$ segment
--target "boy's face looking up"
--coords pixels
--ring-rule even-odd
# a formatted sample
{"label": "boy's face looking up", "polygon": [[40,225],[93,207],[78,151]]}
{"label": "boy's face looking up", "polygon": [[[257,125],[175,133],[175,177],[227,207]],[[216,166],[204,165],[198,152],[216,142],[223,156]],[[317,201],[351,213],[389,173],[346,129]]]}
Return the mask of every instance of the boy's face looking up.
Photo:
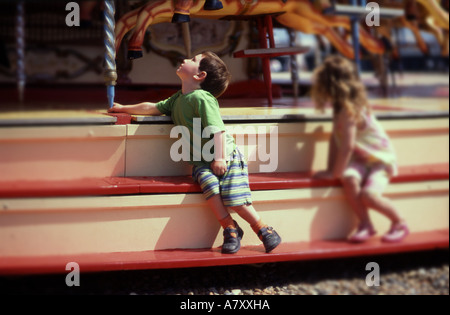
{"label": "boy's face looking up", "polygon": [[200,63],[204,56],[201,54],[197,55],[191,59],[185,59],[181,65],[179,67],[176,72],[179,78],[183,81],[193,80],[196,81],[203,81],[206,76],[206,72],[204,71],[200,71],[199,69]]}

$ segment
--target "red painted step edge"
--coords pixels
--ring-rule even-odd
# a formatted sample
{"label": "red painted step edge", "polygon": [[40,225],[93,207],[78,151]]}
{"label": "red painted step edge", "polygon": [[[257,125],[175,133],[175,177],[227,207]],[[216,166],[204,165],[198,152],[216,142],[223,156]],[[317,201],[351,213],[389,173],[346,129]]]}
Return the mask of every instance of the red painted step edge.
{"label": "red painted step edge", "polygon": [[[64,181],[0,181],[0,198],[41,197],[82,196],[109,195],[118,195],[160,193],[194,193],[201,192],[199,185],[194,182],[190,176],[125,177],[88,178],[84,179]],[[269,190],[299,188],[305,188],[339,186],[339,180],[321,180],[312,178],[310,172],[280,172],[278,173],[261,173],[249,175],[250,186],[251,190]],[[404,167],[400,169],[400,175],[392,179],[392,183],[412,182],[430,180],[442,180],[449,179],[449,163]]]}
{"label": "red painted step edge", "polygon": [[374,238],[363,244],[355,244],[349,243],[344,240],[330,241],[323,240],[310,242],[288,243],[283,243],[272,253],[266,254],[262,246],[251,246],[243,247],[236,255],[221,255],[220,248],[188,250],[175,249],[171,250],[132,252],[102,253],[52,256],[14,257],[1,257],[0,262],[0,275],[38,274],[53,273],[67,273],[65,268],[68,262],[75,262],[79,264],[81,272],[92,272],[122,270],[182,268],[233,265],[323,259],[375,255],[379,255],[438,249],[449,249],[449,229],[412,233],[401,243],[388,244],[380,241],[380,237]]}

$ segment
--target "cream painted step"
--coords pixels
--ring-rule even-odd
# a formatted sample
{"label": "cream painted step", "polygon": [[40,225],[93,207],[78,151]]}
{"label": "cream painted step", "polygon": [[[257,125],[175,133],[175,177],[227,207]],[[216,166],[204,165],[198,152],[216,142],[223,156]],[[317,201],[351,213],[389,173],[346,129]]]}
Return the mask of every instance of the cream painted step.
{"label": "cream painted step", "polygon": [[[330,121],[318,121],[312,120],[307,122],[298,122],[286,123],[282,122],[242,123],[237,124],[227,123],[226,126],[238,141],[245,144],[240,146],[248,160],[250,173],[269,172],[309,171],[323,169],[326,165],[329,138],[332,126]],[[391,137],[398,156],[398,166],[443,163],[449,163],[449,117],[439,118],[396,120],[383,120],[382,124]],[[172,161],[170,157],[170,149],[176,139],[171,139],[170,135],[173,125],[132,124],[128,125],[126,171],[127,176],[161,176],[186,175],[190,174],[190,168],[185,164]]]}
{"label": "cream painted step", "polygon": [[[25,127],[0,127],[0,173],[3,181],[26,180],[64,180],[118,176],[169,176],[190,174],[190,166],[186,163],[173,161],[170,155],[170,149],[178,139],[169,137],[174,125],[154,122],[157,124],[55,126]],[[331,123],[328,117],[307,116],[303,117],[304,122],[287,120],[243,122],[235,123],[225,120],[227,128],[234,132],[237,140],[244,143],[241,147],[249,161],[249,169],[250,173],[271,172],[306,171],[324,169],[326,162]],[[448,112],[421,118],[415,117],[407,119],[399,118],[397,114],[386,120],[382,120],[382,124],[392,138],[397,153],[400,166],[442,163],[449,163],[449,123]]]}
{"label": "cream painted step", "polygon": [[[214,216],[207,207],[202,195],[196,194],[169,194],[52,198],[0,198],[0,257],[62,255],[95,253],[130,252],[182,248],[207,248],[220,246],[222,241],[222,231]],[[265,222],[273,226],[287,243],[343,239],[354,228],[355,220],[349,209],[340,188],[336,187],[291,189],[252,192],[255,207]],[[402,215],[408,222],[412,232],[418,232],[448,229],[449,221],[449,181],[445,180],[415,181],[390,184],[386,195],[392,199]],[[245,231],[244,246],[261,244],[248,225],[233,214]],[[376,228],[381,235],[389,228],[389,222],[379,214],[370,212]]]}
{"label": "cream painted step", "polygon": [[0,168],[1,180],[66,180],[92,177],[125,176],[125,158],[127,126],[123,125],[107,125],[103,126],[87,125],[85,126],[52,126],[30,127],[6,127],[0,128]]}

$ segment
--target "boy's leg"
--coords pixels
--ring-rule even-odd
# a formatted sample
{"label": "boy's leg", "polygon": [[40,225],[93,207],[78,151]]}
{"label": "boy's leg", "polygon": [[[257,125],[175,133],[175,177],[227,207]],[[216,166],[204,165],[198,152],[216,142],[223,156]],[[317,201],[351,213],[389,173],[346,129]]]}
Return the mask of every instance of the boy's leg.
{"label": "boy's leg", "polygon": [[213,212],[217,219],[221,224],[224,229],[230,226],[235,227],[234,223],[227,209],[224,205],[220,193],[219,180],[209,167],[193,167],[193,179],[199,183],[202,189],[204,197],[205,197],[208,205]]}
{"label": "boy's leg", "polygon": [[263,243],[266,251],[268,253],[274,250],[281,242],[281,238],[278,233],[262,221],[259,215],[251,204],[245,205],[230,207],[233,210],[246,221],[248,222],[253,230],[257,235]]}
{"label": "boy's leg", "polygon": [[225,206],[224,206],[220,195],[215,195],[206,200],[208,204],[213,211],[216,217],[220,223],[224,230],[223,234],[224,238],[224,242],[222,246],[222,253],[227,254],[233,254],[239,251],[241,244],[241,240],[243,236],[243,231],[232,218]]}
{"label": "boy's leg", "polygon": [[[251,205],[244,205],[232,207],[229,207],[233,210],[242,218],[251,225],[252,228],[257,234],[261,228],[268,226],[263,223],[262,223],[261,219],[259,215],[254,208],[253,205],[249,204]],[[256,231],[254,230],[257,229]]]}
{"label": "boy's leg", "polygon": [[220,195],[214,195],[207,200],[207,202],[210,208],[213,212],[223,228],[226,229],[227,227],[231,227],[235,228],[235,225],[233,220],[226,207],[224,206]]}
{"label": "boy's leg", "polygon": [[222,253],[231,254],[236,253],[240,248],[240,242],[243,236],[243,232],[232,219],[227,209],[224,205],[220,194],[219,179],[215,176],[210,168],[206,167],[194,167],[193,172],[193,177],[200,185],[208,205],[220,223],[224,230],[224,242],[222,246]]}

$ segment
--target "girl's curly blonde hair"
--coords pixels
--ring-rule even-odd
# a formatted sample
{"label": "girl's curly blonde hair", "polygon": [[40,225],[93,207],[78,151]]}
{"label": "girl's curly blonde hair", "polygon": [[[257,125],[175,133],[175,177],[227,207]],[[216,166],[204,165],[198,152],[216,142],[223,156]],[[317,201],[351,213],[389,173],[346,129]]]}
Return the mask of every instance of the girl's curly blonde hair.
{"label": "girl's curly blonde hair", "polygon": [[351,117],[357,121],[361,119],[361,112],[364,110],[370,111],[365,88],[358,76],[354,64],[348,60],[340,56],[334,55],[327,58],[321,66],[316,69],[314,73],[313,84],[311,92],[311,97],[315,103],[316,109],[323,112],[327,103],[331,103],[335,115],[339,113],[343,108],[346,108]]}

